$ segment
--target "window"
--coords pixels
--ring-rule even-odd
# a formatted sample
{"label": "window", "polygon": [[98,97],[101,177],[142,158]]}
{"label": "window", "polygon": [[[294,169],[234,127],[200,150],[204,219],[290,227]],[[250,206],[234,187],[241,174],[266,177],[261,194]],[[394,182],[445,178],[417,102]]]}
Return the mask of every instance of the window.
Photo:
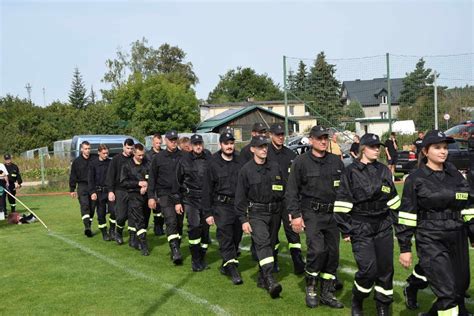
{"label": "window", "polygon": [[380,112],[380,117],[383,119],[388,119],[388,113],[386,112]]}
{"label": "window", "polygon": [[294,106],[289,106],[289,115],[294,115]]}
{"label": "window", "polygon": [[388,102],[387,97],[387,96],[381,96],[381,104],[387,104],[387,100]]}

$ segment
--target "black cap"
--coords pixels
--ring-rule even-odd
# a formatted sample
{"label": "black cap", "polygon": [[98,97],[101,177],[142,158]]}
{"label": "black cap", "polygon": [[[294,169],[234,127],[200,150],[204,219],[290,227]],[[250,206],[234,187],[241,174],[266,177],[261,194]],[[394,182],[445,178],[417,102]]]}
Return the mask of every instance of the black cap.
{"label": "black cap", "polygon": [[318,126],[313,126],[310,131],[309,136],[312,137],[320,137],[324,135],[328,135],[330,134],[329,130],[323,127],[324,126],[316,125]]}
{"label": "black cap", "polygon": [[219,142],[222,143],[228,141],[235,141],[234,135],[229,131],[225,131],[227,132],[222,133],[219,138]]}
{"label": "black cap", "polygon": [[191,144],[202,143],[203,143],[203,139],[201,135],[197,134],[195,134],[191,136]]}
{"label": "black cap", "polygon": [[380,145],[384,146],[383,142],[382,144],[379,137],[377,134],[367,133],[363,135],[360,140],[360,145],[364,145],[371,146]]}
{"label": "black cap", "polygon": [[269,143],[268,138],[267,138],[263,136],[255,136],[253,137],[252,138],[250,144],[251,147],[258,147],[264,145],[268,145]]}
{"label": "black cap", "polygon": [[166,132],[165,137],[170,140],[175,139],[179,138],[178,137],[178,135],[177,131],[173,130],[169,130],[171,131]]}
{"label": "black cap", "polygon": [[11,160],[11,155],[9,154],[5,154],[4,156],[4,160]]}
{"label": "black cap", "polygon": [[429,145],[438,143],[442,142],[453,143],[456,141],[451,137],[447,136],[444,132],[437,130],[432,130],[428,132],[427,132],[424,137],[421,143],[422,147],[426,147]]}
{"label": "black cap", "polygon": [[262,123],[260,122],[258,122],[253,125],[252,130],[254,132],[266,132],[267,130],[266,126]]}
{"label": "black cap", "polygon": [[280,123],[275,123],[270,126],[270,131],[271,133],[276,135],[283,134],[285,133],[285,129],[283,125]]}

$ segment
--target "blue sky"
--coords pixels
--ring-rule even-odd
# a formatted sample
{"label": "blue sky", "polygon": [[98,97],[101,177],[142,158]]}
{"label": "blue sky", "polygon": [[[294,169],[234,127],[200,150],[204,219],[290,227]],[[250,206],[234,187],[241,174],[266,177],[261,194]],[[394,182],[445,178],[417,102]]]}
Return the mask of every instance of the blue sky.
{"label": "blue sky", "polygon": [[[96,91],[107,86],[100,81],[106,71],[105,60],[114,57],[118,47],[128,50],[130,43],[145,36],[155,48],[166,42],[181,47],[187,54],[187,60],[192,62],[200,82],[196,87],[197,97],[205,99],[217,83],[220,75],[237,66],[251,67],[260,73],[266,73],[278,83],[282,82],[282,55],[311,58],[321,51],[325,51],[327,57],[337,64],[343,79],[350,80],[363,77],[382,77],[385,73],[385,53],[404,55],[391,57],[393,76],[401,76],[415,66],[417,56],[473,53],[473,1],[340,1],[322,2],[300,1],[284,2],[264,1],[216,2],[180,1],[176,2],[148,1],[14,1],[0,0],[0,74],[0,97],[9,94],[27,97],[25,86],[28,81],[32,87],[32,100],[39,105],[43,104],[43,87],[45,88],[47,105],[54,100],[67,101],[74,67],[78,67],[88,88],[92,85]],[[472,55],[432,58],[433,63],[451,83],[474,84]],[[349,60],[333,60],[366,56],[379,56],[371,59]],[[298,60],[289,60],[289,67],[295,68]]]}

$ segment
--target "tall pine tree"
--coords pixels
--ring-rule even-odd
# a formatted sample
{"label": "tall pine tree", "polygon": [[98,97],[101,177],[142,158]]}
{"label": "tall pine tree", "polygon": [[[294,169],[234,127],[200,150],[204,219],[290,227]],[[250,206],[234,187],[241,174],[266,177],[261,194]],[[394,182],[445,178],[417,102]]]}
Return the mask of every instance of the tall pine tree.
{"label": "tall pine tree", "polygon": [[403,89],[400,93],[399,101],[402,106],[407,106],[414,105],[416,101],[420,96],[425,95],[430,92],[431,88],[429,85],[433,83],[434,79],[432,72],[430,68],[425,69],[425,62],[422,57],[417,63],[415,69],[411,72],[406,74],[406,76],[403,80]]}
{"label": "tall pine tree", "polygon": [[80,73],[78,68],[76,67],[73,74],[73,81],[72,79],[71,89],[69,93],[69,102],[74,108],[79,109],[84,109],[87,107],[88,101],[86,96],[87,92],[85,85],[82,79],[82,75]]}
{"label": "tall pine tree", "polygon": [[307,80],[307,71],[305,63],[302,61],[300,61],[298,66],[298,70],[295,77],[295,87],[296,93],[300,98],[304,98],[305,92],[306,89],[308,85]]}

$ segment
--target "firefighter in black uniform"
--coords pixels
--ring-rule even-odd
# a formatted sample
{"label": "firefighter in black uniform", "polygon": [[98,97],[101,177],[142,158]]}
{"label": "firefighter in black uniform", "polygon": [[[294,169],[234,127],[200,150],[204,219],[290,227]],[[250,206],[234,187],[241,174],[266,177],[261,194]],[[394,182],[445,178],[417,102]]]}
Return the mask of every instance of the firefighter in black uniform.
{"label": "firefighter in black uniform", "polygon": [[129,217],[129,222],[131,218],[137,230],[136,235],[138,241],[138,245],[137,249],[140,249],[143,256],[148,256],[149,252],[146,235],[149,217],[151,212],[147,205],[148,203],[147,191],[148,187],[148,165],[143,162],[145,154],[145,150],[142,144],[134,144],[133,158],[125,163],[122,167],[120,174],[120,182],[119,187],[125,189],[128,195]]}
{"label": "firefighter in black uniform", "polygon": [[238,156],[235,150],[235,139],[232,132],[228,131],[221,134],[219,140],[221,149],[215,153],[209,162],[203,183],[203,188],[202,205],[207,224],[217,226],[216,235],[219,245],[220,254],[223,260],[220,270],[222,274],[231,276],[233,283],[237,285],[244,283],[237,269],[238,263],[238,249],[242,236],[242,227],[239,219],[234,210],[234,201],[238,175],[241,166],[238,160]]}
{"label": "firefighter in black uniform", "polygon": [[432,130],[427,133],[422,142],[423,148],[421,154],[426,164],[408,176],[405,182],[402,203],[398,215],[397,236],[400,247],[400,263],[406,268],[410,267],[412,261],[411,248],[411,238],[415,234],[417,254],[419,258],[421,266],[434,293],[438,298],[429,311],[422,315],[468,315],[464,301],[464,295],[469,286],[470,278],[468,241],[465,221],[472,232],[474,228],[474,209],[468,207],[473,203],[468,183],[453,165],[445,161],[448,154],[448,144],[455,141],[438,130]]}
{"label": "firefighter in black uniform", "polygon": [[250,145],[254,158],[243,166],[239,173],[235,199],[235,209],[242,224],[242,231],[250,235],[254,244],[259,266],[259,280],[256,285],[265,287],[272,298],[278,297],[282,289],[281,285],[274,279],[272,274],[274,261],[273,251],[277,238],[276,233],[281,221],[280,212],[281,206],[284,196],[284,179],[278,163],[267,160],[268,146],[268,138],[261,136],[257,136],[252,138]]}
{"label": "firefighter in black uniform", "polygon": [[[343,304],[336,299],[333,294],[339,259],[339,231],[333,214],[336,192],[344,165],[339,157],[326,151],[329,143],[329,131],[321,126],[314,126],[310,132],[310,140],[312,149],[297,157],[292,165],[286,192],[286,199],[291,217],[291,226],[296,233],[301,233],[304,229],[306,233],[307,251],[306,274],[306,305],[311,308],[317,307],[321,303],[334,308],[343,308]],[[318,297],[317,290],[318,278],[321,278],[321,291]]]}
{"label": "firefighter in black uniform", "polygon": [[176,214],[174,200],[172,196],[172,190],[176,175],[176,165],[182,156],[182,152],[177,148],[178,132],[171,130],[165,134],[166,149],[154,157],[150,168],[148,186],[148,205],[150,209],[156,209],[157,205],[160,205],[165,218],[166,230],[167,239],[171,250],[171,259],[175,265],[182,265],[182,258],[180,250],[181,237],[183,228],[183,214]]}
{"label": "firefighter in black uniform", "polygon": [[[123,244],[123,229],[128,217],[128,197],[126,191],[119,187],[120,181],[120,173],[123,165],[132,159],[134,142],[133,139],[125,139],[123,146],[123,150],[121,154],[118,154],[113,157],[107,172],[106,182],[106,186],[108,190],[108,200],[114,204],[115,215],[116,219],[114,220],[109,217],[111,232],[115,227],[115,233],[113,233],[115,240],[119,245]],[[129,242],[129,246],[135,246],[136,240],[136,229],[133,225],[133,219],[128,221],[130,235]]]}
{"label": "firefighter in black uniform", "polygon": [[393,222],[394,212],[400,205],[400,200],[392,179],[392,174],[387,166],[377,161],[382,143],[377,135],[367,133],[360,140],[360,153],[358,159],[345,169],[342,174],[334,208],[335,217],[345,242],[352,242],[352,250],[359,270],[355,273],[354,285],[352,291],[352,315],[363,315],[363,300],[369,296],[373,287],[376,303],[377,315],[389,315],[390,305],[393,301]]}
{"label": "firefighter in black uniform", "polygon": [[[105,182],[108,168],[112,159],[108,158],[109,151],[106,145],[100,144],[98,148],[98,159],[94,159],[89,166],[88,183],[91,200],[95,202],[96,210],[97,210],[98,226],[102,234],[104,242],[112,240],[111,236],[107,231],[107,222],[106,217],[107,211],[110,215],[109,216],[111,224],[110,227],[112,228],[112,220],[115,223],[115,211],[114,213],[112,202],[108,201],[108,191]],[[109,232],[112,233],[112,229]]]}
{"label": "firefighter in black uniform", "polygon": [[206,222],[202,208],[202,190],[204,177],[211,155],[204,151],[203,139],[201,135],[193,134],[190,139],[192,151],[184,153],[176,168],[176,181],[173,187],[173,196],[175,200],[175,209],[178,214],[186,213],[188,225],[188,234],[189,246],[192,258],[192,270],[196,272],[202,271],[208,267],[205,261],[205,255],[210,241],[209,232],[209,226]]}
{"label": "firefighter in black uniform", "polygon": [[[152,148],[145,153],[145,159],[144,163],[147,163],[150,167],[154,156],[156,156],[161,150],[162,139],[162,135],[158,133],[153,135],[152,142]],[[154,234],[157,236],[161,236],[165,234],[163,226],[164,224],[164,217],[161,211],[160,205],[157,205],[157,209],[153,209]]]}
{"label": "firefighter in black uniform", "polygon": [[[17,165],[12,162],[11,154],[4,154],[4,164],[8,172],[8,186],[7,188],[11,194],[15,196],[17,189],[21,188],[22,182],[20,171]],[[11,212],[15,212],[16,206],[16,200],[12,196],[8,195],[8,201],[11,208]]]}
{"label": "firefighter in black uniform", "polygon": [[[93,236],[91,228],[91,224],[93,219],[95,203],[91,199],[88,186],[88,177],[89,165],[92,159],[90,156],[91,147],[89,142],[83,141],[80,148],[81,154],[73,162],[71,168],[69,182],[70,192],[71,198],[78,198],[80,206],[80,210],[84,227],[84,233],[88,238]],[[75,192],[77,186],[77,193]]]}
{"label": "firefighter in black uniform", "polygon": [[[251,150],[251,146],[250,143],[249,143],[241,149],[239,156],[239,160],[242,166],[253,158],[253,154]],[[251,135],[252,138],[258,136],[266,136],[267,132],[267,127],[263,123],[259,122],[255,123],[252,128]]]}

